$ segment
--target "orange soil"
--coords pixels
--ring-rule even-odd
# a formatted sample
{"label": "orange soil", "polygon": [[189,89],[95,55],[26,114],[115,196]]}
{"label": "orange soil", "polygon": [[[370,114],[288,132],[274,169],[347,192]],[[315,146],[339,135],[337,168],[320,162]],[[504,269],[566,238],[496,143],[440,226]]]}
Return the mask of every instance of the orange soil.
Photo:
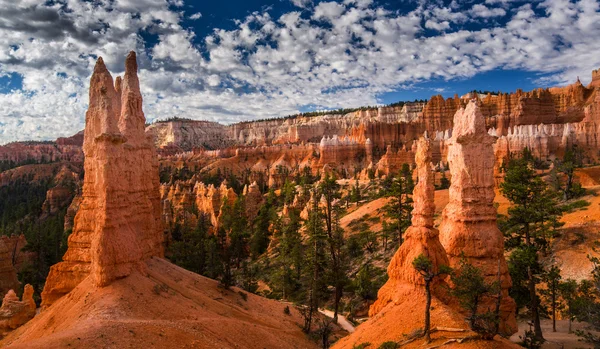
{"label": "orange soil", "polygon": [[[364,343],[370,343],[369,348],[377,348],[384,342],[389,341],[402,342],[408,338],[416,329],[423,329],[425,300],[424,290],[405,285],[406,289],[403,296],[399,297],[395,302],[390,303],[379,313],[368,321],[358,326],[352,335],[341,339],[333,345],[333,349],[349,349]],[[467,327],[464,317],[446,305],[433,298],[431,316],[432,328],[438,326],[447,328],[466,329]],[[470,337],[474,335],[472,331],[456,332],[437,331],[432,334],[432,342],[426,345],[424,339],[419,339],[407,344],[402,348],[417,348],[441,345],[449,339]],[[518,348],[518,346],[506,340],[499,338],[493,341],[484,341],[480,340],[466,341],[460,344],[456,343],[446,344],[444,348]]]}
{"label": "orange soil", "polygon": [[[592,349],[593,345],[580,341],[578,336],[574,333],[568,334],[568,320],[557,320],[557,332],[552,332],[552,321],[548,319],[542,319],[541,324],[543,335],[546,341],[542,346],[542,349],[588,349],[586,348]],[[521,321],[519,324],[519,331],[510,338],[512,342],[520,342],[523,336],[525,331],[531,329],[527,321]],[[572,327],[573,332],[576,330],[580,330],[589,331],[589,326],[587,323],[573,322]],[[599,333],[595,331],[590,331],[598,335]]]}
{"label": "orange soil", "polygon": [[[350,223],[355,220],[359,220],[365,216],[374,217],[383,217],[383,207],[389,202],[389,198],[380,198],[375,200],[374,200],[357,207],[349,213],[340,219],[340,225],[343,229],[347,231]],[[381,222],[370,225],[370,229],[375,232],[381,231]]]}
{"label": "orange soil", "polygon": [[315,344],[309,341],[300,330],[301,316],[292,306],[291,315],[284,315],[284,304],[241,291],[248,296],[245,301],[237,287],[226,290],[219,287],[218,282],[187,271],[162,259],[154,258],[147,262],[147,276],[135,273],[104,288],[94,288],[88,278],[71,292],[25,325],[10,334],[0,342],[0,347],[21,348],[55,348],[60,347],[89,348],[94,347],[147,348],[316,348]]}

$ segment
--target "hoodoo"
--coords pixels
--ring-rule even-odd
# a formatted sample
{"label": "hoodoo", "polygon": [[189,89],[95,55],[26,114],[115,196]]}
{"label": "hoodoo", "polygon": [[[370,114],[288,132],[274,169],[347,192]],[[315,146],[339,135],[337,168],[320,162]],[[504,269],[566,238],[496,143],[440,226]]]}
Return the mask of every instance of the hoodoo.
{"label": "hoodoo", "polygon": [[[452,179],[449,191],[449,202],[443,212],[443,220],[440,226],[440,239],[447,253],[452,267],[456,266],[463,257],[476,267],[480,268],[489,281],[495,281],[500,276],[502,289],[500,330],[507,334],[513,334],[517,329],[515,317],[515,301],[507,294],[511,283],[506,261],[504,257],[504,246],[503,235],[497,225],[497,211],[494,205],[494,156],[493,145],[496,139],[486,131],[484,118],[480,111],[478,102],[473,100],[466,107],[455,112],[452,136],[449,141],[448,160]],[[482,308],[494,308],[494,304],[483,304]]]}
{"label": "hoodoo", "polygon": [[117,78],[116,86],[101,57],[97,61],[91,80],[83,148],[85,156],[85,175],[83,189],[83,200],[76,216],[73,231],[68,240],[68,248],[62,262],[52,267],[42,294],[42,306],[47,307],[72,289],[91,273],[97,286],[105,286],[114,280],[129,275],[133,269],[143,269],[140,262],[153,256],[163,256],[161,215],[157,158],[155,154],[152,138],[146,136],[144,129],[145,119],[142,109],[142,101],[137,74],[136,54],[132,51],[127,57],[124,79]]}
{"label": "hoodoo", "polygon": [[[413,260],[421,254],[426,255],[433,263],[436,268],[443,265],[449,265],[448,259],[439,239],[438,230],[434,228],[434,179],[431,164],[431,156],[430,141],[424,137],[418,140],[415,159],[417,166],[418,183],[415,187],[413,193],[414,207],[412,213],[411,227],[407,229],[404,235],[405,240],[393,257],[387,269],[389,278],[385,285],[378,291],[378,300],[370,307],[369,316],[377,315],[389,302],[396,302],[407,294],[415,291],[415,286],[421,289],[424,285],[423,277],[412,267]],[[434,292],[439,283],[437,278],[433,286]]]}
{"label": "hoodoo", "polygon": [[[301,315],[295,308],[286,310],[285,304],[236,289],[220,287],[218,282],[180,268],[163,259],[163,235],[157,158],[151,136],[146,136],[144,129],[145,120],[139,86],[135,52],[127,55],[125,76],[114,83],[101,58],[97,61],[91,81],[84,140],[85,172],[81,205],[75,219],[73,232],[68,239],[68,249],[61,262],[52,267],[42,295],[43,310],[31,320],[2,339],[0,347],[23,348],[50,348],[78,346],[90,347],[229,348],[315,348],[314,344],[300,331]],[[14,328],[33,316],[30,286],[24,300],[19,302],[12,290],[5,298],[2,308],[4,325]]]}

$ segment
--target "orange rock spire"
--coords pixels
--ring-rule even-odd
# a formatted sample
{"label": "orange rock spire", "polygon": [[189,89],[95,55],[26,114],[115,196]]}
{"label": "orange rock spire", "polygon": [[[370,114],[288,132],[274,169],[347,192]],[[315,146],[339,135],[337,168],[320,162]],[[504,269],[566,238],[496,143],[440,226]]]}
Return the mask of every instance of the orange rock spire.
{"label": "orange rock spire", "polygon": [[[389,278],[385,285],[379,290],[377,300],[370,309],[369,315],[373,316],[379,312],[390,302],[397,302],[406,294],[414,291],[416,285],[420,290],[424,284],[423,277],[413,268],[412,261],[421,254],[428,256],[436,268],[442,265],[449,265],[447,256],[438,238],[438,231],[433,227],[434,205],[434,178],[431,165],[431,150],[430,141],[424,137],[418,140],[415,159],[417,166],[418,183],[415,187],[413,193],[414,207],[412,213],[412,224],[404,234],[405,240],[394,256],[388,267]],[[441,282],[440,280],[435,280],[434,289]]]}
{"label": "orange rock spire", "polygon": [[[440,227],[440,240],[446,251],[452,267],[456,266],[463,255],[471,263],[481,269],[489,281],[495,281],[500,273],[502,288],[501,319],[501,331],[510,335],[517,329],[515,317],[515,302],[507,295],[511,282],[504,256],[503,236],[497,225],[497,211],[493,204],[494,196],[494,156],[493,145],[496,139],[486,131],[484,118],[479,108],[479,102],[473,99],[466,108],[458,110],[455,115],[452,136],[449,142],[448,159],[452,180],[449,192],[449,202],[443,212],[443,221]],[[493,304],[482,304],[482,308],[493,307]]]}
{"label": "orange rock spire", "polygon": [[74,229],[68,241],[68,249],[61,262],[51,268],[42,296],[42,304],[45,308],[70,291],[89,275],[95,285],[101,287],[110,284],[113,280],[127,276],[134,270],[141,270],[142,261],[153,256],[164,256],[157,160],[152,140],[144,134],[145,119],[142,109],[142,101],[137,74],[136,54],[131,51],[126,60],[126,67],[124,79],[117,78],[116,85],[102,60],[98,59],[91,79],[83,149],[85,154],[85,172],[82,204],[75,218]]}

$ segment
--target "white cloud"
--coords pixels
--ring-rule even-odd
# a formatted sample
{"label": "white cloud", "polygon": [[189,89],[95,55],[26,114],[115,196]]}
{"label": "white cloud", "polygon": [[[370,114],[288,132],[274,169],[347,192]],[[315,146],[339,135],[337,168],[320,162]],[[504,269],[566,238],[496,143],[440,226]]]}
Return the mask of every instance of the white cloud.
{"label": "white cloud", "polygon": [[471,9],[470,11],[469,11],[472,16],[476,17],[485,18],[498,17],[506,15],[506,11],[502,8],[488,8],[487,6],[480,4],[475,4]]}
{"label": "white cloud", "polygon": [[439,31],[443,31],[450,28],[450,25],[448,21],[435,22],[437,21],[430,19],[426,21],[425,26],[426,28],[435,30]]}
{"label": "white cloud", "polygon": [[195,13],[190,16],[189,17],[190,20],[197,20],[201,18],[202,16],[203,15],[199,12]]}
{"label": "white cloud", "polygon": [[312,0],[290,0],[294,6],[301,8],[305,8],[312,3]]}
{"label": "white cloud", "polygon": [[[584,0],[576,2],[549,0],[540,3],[512,4],[503,0],[488,0],[488,6],[473,6],[463,13],[454,3],[446,7],[433,4],[420,5],[408,13],[391,12],[366,0],[346,0],[340,3],[323,1],[314,7],[273,17],[268,13],[255,12],[235,23],[235,28],[229,30],[217,29],[205,38],[197,37],[192,29],[182,27],[183,13],[177,8],[181,2],[168,0],[120,0],[112,2],[89,2],[66,0],[63,7],[41,5],[36,1],[0,0],[0,76],[15,73],[23,77],[23,89],[0,95],[0,143],[20,139],[52,139],[73,134],[83,127],[89,79],[96,56],[102,56],[114,75],[122,73],[124,58],[130,49],[138,50],[145,115],[150,119],[179,115],[228,123],[246,119],[280,116],[297,112],[300,107],[310,104],[322,109],[377,104],[379,94],[434,77],[448,79],[473,76],[478,73],[501,68],[546,72],[544,84],[569,82],[581,75],[584,84],[592,69],[600,66],[600,48],[596,43],[600,28],[598,1]],[[498,16],[507,16],[506,24],[482,25]],[[156,43],[145,42],[142,33],[151,33],[159,39]],[[472,29],[479,22],[480,29]]]}
{"label": "white cloud", "polygon": [[313,18],[315,19],[319,19],[334,20],[339,18],[344,12],[346,8],[345,6],[333,1],[331,2],[322,2],[317,5],[314,9]]}

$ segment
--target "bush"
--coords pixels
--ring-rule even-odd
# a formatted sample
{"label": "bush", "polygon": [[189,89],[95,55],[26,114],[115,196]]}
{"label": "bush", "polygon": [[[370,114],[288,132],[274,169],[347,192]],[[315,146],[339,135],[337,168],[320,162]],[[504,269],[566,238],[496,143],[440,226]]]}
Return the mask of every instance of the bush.
{"label": "bush", "polygon": [[395,342],[391,341],[387,341],[383,343],[379,346],[379,349],[395,349],[399,348],[399,344]]}

